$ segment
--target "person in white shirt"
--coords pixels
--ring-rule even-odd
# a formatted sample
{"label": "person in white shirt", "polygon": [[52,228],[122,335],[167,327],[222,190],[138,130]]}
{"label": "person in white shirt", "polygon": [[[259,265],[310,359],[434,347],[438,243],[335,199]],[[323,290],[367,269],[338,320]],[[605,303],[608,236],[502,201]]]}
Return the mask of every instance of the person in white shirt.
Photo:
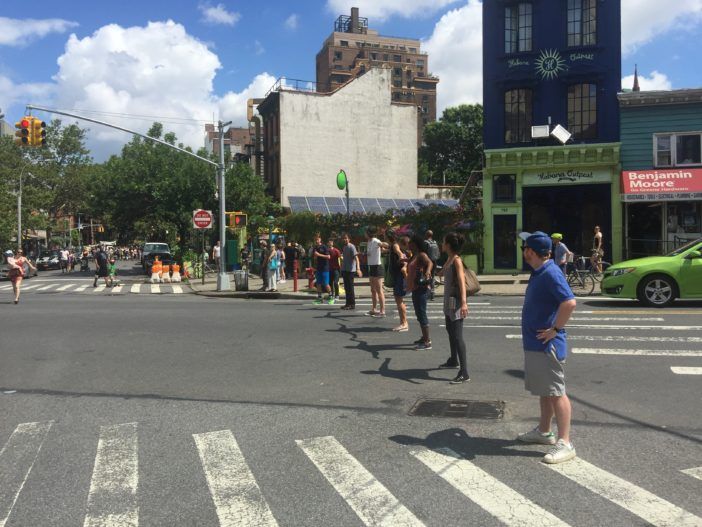
{"label": "person in white shirt", "polygon": [[369,268],[369,277],[372,300],[372,308],[366,315],[374,317],[385,317],[385,299],[383,287],[384,270],[381,260],[381,254],[383,250],[387,250],[389,246],[387,243],[381,241],[376,237],[377,233],[377,228],[372,226],[366,230],[367,246],[367,261]]}
{"label": "person in white shirt", "polygon": [[217,267],[218,273],[220,270],[220,260],[221,250],[220,241],[217,241],[216,244],[213,249],[213,258],[215,261]]}
{"label": "person in white shirt", "polygon": [[62,271],[62,273],[64,273],[68,272],[68,269],[69,251],[65,248],[59,252],[60,267]]}

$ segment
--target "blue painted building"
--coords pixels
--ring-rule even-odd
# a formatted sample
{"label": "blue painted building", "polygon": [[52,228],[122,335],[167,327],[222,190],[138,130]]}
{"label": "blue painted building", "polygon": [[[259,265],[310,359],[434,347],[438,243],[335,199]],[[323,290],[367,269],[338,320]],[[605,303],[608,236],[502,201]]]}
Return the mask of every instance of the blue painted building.
{"label": "blue painted building", "polygon": [[[522,269],[523,265],[515,234],[522,230],[539,230],[562,233],[569,248],[579,254],[590,255],[594,225],[599,225],[605,235],[607,260],[617,260],[621,255],[621,208],[619,194],[619,109],[617,94],[621,88],[621,0],[484,0],[483,8],[483,84],[485,165],[483,175],[485,226],[485,272],[500,272]],[[558,124],[572,134],[565,145],[549,134]],[[533,126],[540,126],[545,137],[540,137]]]}

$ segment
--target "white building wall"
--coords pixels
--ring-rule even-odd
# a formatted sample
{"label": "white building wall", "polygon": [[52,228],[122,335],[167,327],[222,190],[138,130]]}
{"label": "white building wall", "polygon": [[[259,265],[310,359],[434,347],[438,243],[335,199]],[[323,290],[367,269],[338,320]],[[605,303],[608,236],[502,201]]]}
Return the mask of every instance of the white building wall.
{"label": "white building wall", "polygon": [[374,68],[336,92],[328,95],[280,91],[281,202],[289,207],[288,196],[345,196],[336,186],[336,174],[343,168],[349,177],[351,197],[412,198],[417,195],[417,139],[418,127],[417,108],[412,105],[391,104],[391,70]]}

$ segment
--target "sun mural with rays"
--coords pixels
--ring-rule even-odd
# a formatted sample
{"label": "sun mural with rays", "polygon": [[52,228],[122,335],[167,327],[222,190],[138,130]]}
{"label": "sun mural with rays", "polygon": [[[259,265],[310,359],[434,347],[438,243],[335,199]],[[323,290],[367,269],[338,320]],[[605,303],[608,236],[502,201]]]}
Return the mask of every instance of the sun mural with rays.
{"label": "sun mural with rays", "polygon": [[566,70],[566,63],[557,50],[553,49],[546,49],[541,51],[540,55],[535,62],[537,73],[545,80],[553,80],[562,72]]}

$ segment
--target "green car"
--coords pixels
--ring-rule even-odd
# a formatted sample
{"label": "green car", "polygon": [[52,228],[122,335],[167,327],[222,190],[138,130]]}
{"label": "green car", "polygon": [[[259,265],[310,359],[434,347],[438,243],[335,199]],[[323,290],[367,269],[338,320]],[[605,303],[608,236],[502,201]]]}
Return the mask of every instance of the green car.
{"label": "green car", "polygon": [[630,299],[637,299],[648,306],[663,307],[670,305],[676,298],[685,299],[702,299],[702,237],[664,256],[656,256],[624,261],[606,269],[601,285],[603,296]]}

